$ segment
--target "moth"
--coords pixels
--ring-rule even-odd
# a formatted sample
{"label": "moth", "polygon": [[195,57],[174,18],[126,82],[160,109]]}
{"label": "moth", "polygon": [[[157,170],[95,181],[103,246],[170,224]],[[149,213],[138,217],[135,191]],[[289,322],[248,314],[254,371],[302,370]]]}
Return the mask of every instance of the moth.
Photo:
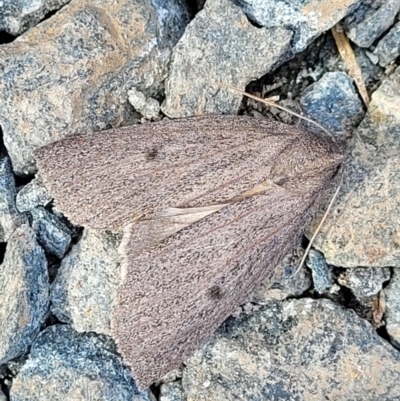
{"label": "moth", "polygon": [[272,277],[279,262],[298,242],[317,205],[343,160],[343,147],[332,139],[277,122],[242,116],[203,116],[152,123],[69,137],[36,150],[34,154],[45,184],[51,192],[58,208],[75,224],[98,229],[123,229],[122,253],[124,277],[112,321],[112,332],[124,361],[130,368],[139,388],[145,388],[177,366],[214,332],[261,280]]}

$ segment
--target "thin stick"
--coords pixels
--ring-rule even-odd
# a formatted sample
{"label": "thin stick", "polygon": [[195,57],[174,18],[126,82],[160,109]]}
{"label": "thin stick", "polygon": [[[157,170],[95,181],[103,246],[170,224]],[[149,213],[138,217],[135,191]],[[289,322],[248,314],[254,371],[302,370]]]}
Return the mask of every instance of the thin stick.
{"label": "thin stick", "polygon": [[300,271],[303,266],[308,255],[312,245],[316,237],[320,231],[332,207],[336,199],[338,194],[341,187],[341,183],[340,183],[337,188],[334,194],[324,215],[322,219],[312,237],[307,247],[299,265],[296,271],[293,275],[294,277]]}
{"label": "thin stick", "polygon": [[245,92],[235,87],[231,86],[227,84],[217,83],[218,86],[223,87],[230,89],[247,97],[258,101],[263,103],[269,106],[275,107],[282,110],[287,112],[299,118],[311,123],[315,125],[321,129],[331,137],[332,137],[331,133],[328,131],[321,125],[316,122],[293,111],[277,104],[276,102],[270,100],[264,99],[258,97]]}

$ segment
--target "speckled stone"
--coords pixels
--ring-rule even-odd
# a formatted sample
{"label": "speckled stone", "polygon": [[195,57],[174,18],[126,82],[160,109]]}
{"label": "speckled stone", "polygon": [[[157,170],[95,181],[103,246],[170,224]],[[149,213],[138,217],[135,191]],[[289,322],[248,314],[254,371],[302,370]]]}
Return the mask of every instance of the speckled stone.
{"label": "speckled stone", "polygon": [[58,274],[52,285],[51,297],[52,301],[51,311],[62,322],[70,323],[77,332],[91,331],[110,335],[110,320],[117,295],[117,291],[122,280],[120,268],[120,256],[117,250],[121,239],[121,235],[93,230],[84,230],[83,236],[62,261]]}
{"label": "speckled stone", "polygon": [[398,267],[393,269],[393,274],[390,281],[389,285],[385,288],[386,308],[385,315],[386,325],[386,329],[393,343],[400,349],[400,271]]}
{"label": "speckled stone", "polygon": [[170,73],[165,85],[166,93],[166,100],[162,108],[163,112],[172,118],[208,114],[235,114],[240,106],[242,96],[230,90],[219,87],[217,83],[227,83],[241,89],[249,82],[263,75],[284,60],[289,49],[292,35],[288,30],[278,27],[269,29],[257,28],[250,23],[241,9],[228,0],[208,0],[203,10],[199,12],[187,27],[184,34],[174,49],[170,69]]}
{"label": "speckled stone", "polygon": [[71,0],[0,0],[0,31],[5,31],[14,36],[18,35],[30,28],[34,26],[48,14],[52,11],[57,10],[70,1]]}
{"label": "speckled stone", "polygon": [[372,55],[378,56],[379,63],[382,67],[386,66],[397,58],[400,54],[400,21],[393,26],[390,30],[378,43]]}
{"label": "speckled stone", "polygon": [[44,185],[39,175],[36,176],[36,177],[22,188],[18,191],[16,198],[16,207],[19,212],[24,212],[29,211],[38,206],[44,206],[48,205],[52,201],[52,197]]}
{"label": "speckled stone", "polygon": [[166,76],[172,48],[180,37],[188,21],[188,16],[182,0],[138,0],[134,1],[116,0],[106,2],[102,0],[73,0],[53,16],[27,32],[17,40],[0,47],[0,121],[4,136],[4,142],[17,174],[32,174],[36,169],[32,153],[34,149],[74,133],[92,131],[134,122],[133,110],[128,101],[128,91],[133,88],[139,89],[148,96],[158,93]]}
{"label": "speckled stone", "polygon": [[28,225],[22,225],[13,233],[8,242],[4,261],[0,267],[0,365],[26,352],[38,334],[43,323],[47,316],[49,308],[49,287],[47,267],[47,262],[43,250],[37,243],[34,232]]}
{"label": "speckled stone", "polygon": [[153,397],[149,391],[139,392],[127,368],[123,365],[112,341],[105,336],[90,333],[80,334],[76,332],[68,325],[55,325],[49,327],[39,335],[32,348],[28,359],[13,382],[11,390],[11,400],[16,401],[41,401],[46,400],[59,401],[63,400],[98,401],[154,401]]}
{"label": "speckled stone", "polygon": [[27,216],[21,213],[17,210],[15,202],[16,190],[15,182],[10,161],[8,157],[0,157],[0,242],[7,242],[9,238],[13,233],[17,227],[28,222]]}
{"label": "speckled stone", "polygon": [[310,251],[307,257],[307,265],[311,270],[315,289],[319,294],[323,294],[331,288],[333,284],[332,270],[327,264],[322,254],[314,249],[310,249]]}
{"label": "speckled stone", "polygon": [[346,24],[347,34],[350,39],[360,47],[370,47],[376,39],[386,31],[394,22],[396,15],[400,9],[400,0],[385,0],[383,1],[377,1],[365,2],[363,6],[353,15],[346,20]]}
{"label": "speckled stone", "polygon": [[[372,95],[369,112],[356,131],[349,146],[348,155],[343,167],[343,176],[341,188],[337,199],[314,243],[314,247],[322,252],[328,264],[346,267],[377,267],[400,266],[400,154],[398,150],[400,139],[400,68],[397,68]],[[328,192],[325,204],[321,204],[321,211],[312,224],[309,232],[314,233],[332,196]]]}
{"label": "speckled stone", "polygon": [[302,51],[318,36],[331,28],[348,14],[357,9],[361,2],[360,0],[294,0],[290,1],[280,0],[235,0],[235,3],[241,6],[248,16],[259,25],[267,28],[282,27],[293,32],[293,36],[291,48],[294,53]]}
{"label": "speckled stone", "polygon": [[303,93],[300,100],[304,111],[307,116],[320,124],[330,131],[339,134],[344,138],[348,135],[350,130],[358,125],[364,116],[363,105],[357,93],[352,79],[346,74],[342,72],[329,72],[324,74],[321,79],[307,88]]}
{"label": "speckled stone", "polygon": [[366,401],[392,401],[400,399],[400,353],[379,336],[368,322],[358,317],[353,311],[344,309],[328,300],[300,299],[271,304],[249,316],[228,320],[201,350],[196,352],[187,362],[183,373],[182,384],[187,399],[191,401],[238,400],[261,400],[278,401],[285,400],[308,401],[319,401],[325,399],[345,401],[361,400]]}

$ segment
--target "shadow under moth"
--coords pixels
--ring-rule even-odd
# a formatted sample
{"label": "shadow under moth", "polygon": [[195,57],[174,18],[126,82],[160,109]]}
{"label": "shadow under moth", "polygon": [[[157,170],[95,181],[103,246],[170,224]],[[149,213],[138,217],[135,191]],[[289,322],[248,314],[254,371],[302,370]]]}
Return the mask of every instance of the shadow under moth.
{"label": "shadow under moth", "polygon": [[112,320],[112,332],[125,363],[129,365],[139,387],[143,389],[177,366],[218,328],[256,285],[266,278],[271,278],[278,263],[299,241],[306,225],[310,220],[324,191],[329,185],[343,159],[343,148],[332,139],[277,122],[241,116],[205,116],[152,123],[69,137],[36,150],[35,157],[44,182],[53,195],[57,207],[75,224],[98,229],[125,229],[121,248],[124,264],[124,278]]}

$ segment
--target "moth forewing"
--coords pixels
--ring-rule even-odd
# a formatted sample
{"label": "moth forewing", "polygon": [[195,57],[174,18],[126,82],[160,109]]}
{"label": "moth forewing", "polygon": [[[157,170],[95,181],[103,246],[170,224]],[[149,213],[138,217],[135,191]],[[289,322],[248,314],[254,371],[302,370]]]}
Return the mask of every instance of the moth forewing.
{"label": "moth forewing", "polygon": [[[239,116],[211,116],[171,121],[115,130],[67,139],[39,150],[35,154],[45,182],[52,192],[60,209],[76,223],[98,228],[119,227],[132,223],[124,230],[123,251],[125,276],[112,322],[113,333],[125,362],[130,366],[139,386],[143,389],[179,364],[212,333],[260,281],[272,276],[279,261],[297,242],[313,213],[317,200],[332,178],[342,158],[341,149],[328,138],[323,138],[280,123]],[[132,216],[147,216],[133,223]]]}

